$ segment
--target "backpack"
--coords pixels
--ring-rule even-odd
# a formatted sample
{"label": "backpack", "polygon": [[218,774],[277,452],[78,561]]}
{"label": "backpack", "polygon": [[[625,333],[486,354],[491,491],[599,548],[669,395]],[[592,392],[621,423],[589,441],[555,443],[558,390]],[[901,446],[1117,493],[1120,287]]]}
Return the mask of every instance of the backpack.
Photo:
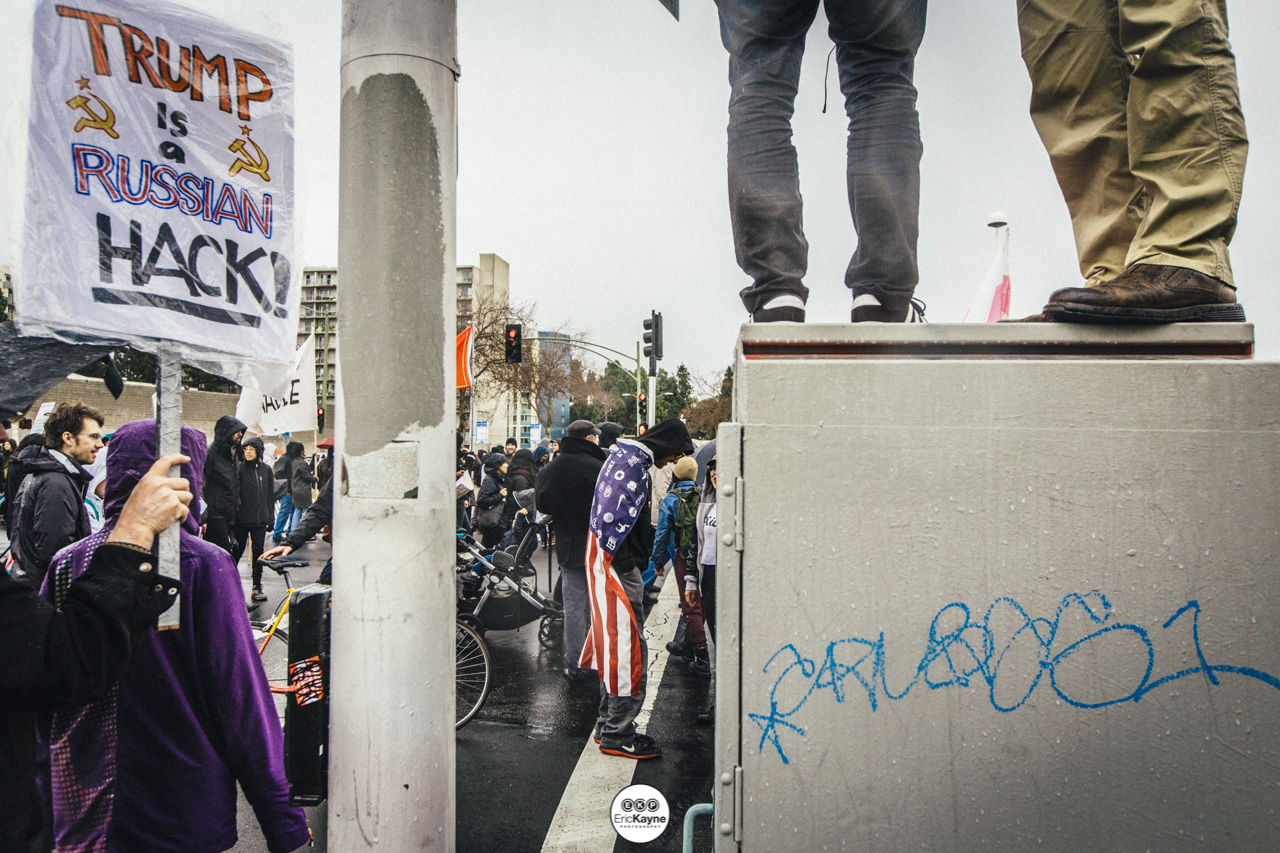
{"label": "backpack", "polygon": [[677,497],[674,522],[676,545],[676,553],[684,557],[688,562],[692,562],[696,554],[697,540],[697,516],[700,503],[700,497],[695,486],[674,490]]}

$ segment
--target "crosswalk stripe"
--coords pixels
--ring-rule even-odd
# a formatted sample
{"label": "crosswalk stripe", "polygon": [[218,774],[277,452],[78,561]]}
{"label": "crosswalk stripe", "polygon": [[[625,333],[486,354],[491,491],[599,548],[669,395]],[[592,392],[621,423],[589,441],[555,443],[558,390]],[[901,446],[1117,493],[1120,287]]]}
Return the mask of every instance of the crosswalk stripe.
{"label": "crosswalk stripe", "polygon": [[[565,789],[542,846],[542,853],[599,853],[613,849],[616,837],[609,818],[609,808],[616,794],[631,783],[638,761],[604,755],[589,735],[568,785]],[[657,604],[646,620],[644,631],[648,648],[646,696],[636,720],[637,729],[643,731],[651,715],[669,656],[664,646],[674,638],[679,619],[679,585],[670,569]]]}

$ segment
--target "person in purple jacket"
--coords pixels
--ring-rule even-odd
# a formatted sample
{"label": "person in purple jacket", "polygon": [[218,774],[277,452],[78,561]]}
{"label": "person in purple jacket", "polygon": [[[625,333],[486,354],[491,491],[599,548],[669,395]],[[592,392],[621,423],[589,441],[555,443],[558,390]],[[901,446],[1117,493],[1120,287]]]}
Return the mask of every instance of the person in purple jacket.
{"label": "person in purple jacket", "polygon": [[[254,810],[271,853],[296,850],[311,839],[302,809],[288,805],[289,786],[284,773],[282,729],[252,637],[238,571],[225,551],[199,538],[194,514],[182,524],[180,577],[184,587],[179,603],[180,627],[150,634],[139,644],[121,681],[103,701],[53,714],[49,740],[55,839],[59,851],[107,851],[111,853],[218,853],[236,845],[237,782]],[[156,445],[154,421],[139,421],[122,426],[109,444],[104,529],[56,554],[43,593],[57,603],[71,581],[85,571],[96,549],[107,539],[134,484],[152,466]],[[182,468],[193,493],[199,494],[207,442],[201,432],[184,426],[181,449],[192,461]]]}

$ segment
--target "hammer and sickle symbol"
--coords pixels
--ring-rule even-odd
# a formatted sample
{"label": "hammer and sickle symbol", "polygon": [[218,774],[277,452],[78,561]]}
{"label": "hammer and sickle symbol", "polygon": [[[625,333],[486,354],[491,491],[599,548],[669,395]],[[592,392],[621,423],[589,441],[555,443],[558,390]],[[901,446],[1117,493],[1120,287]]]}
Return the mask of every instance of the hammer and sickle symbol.
{"label": "hammer and sickle symbol", "polygon": [[[91,93],[88,97],[84,95],[78,95],[67,101],[67,106],[74,110],[82,110],[88,115],[79,119],[74,128],[74,132],[79,133],[86,128],[102,130],[113,139],[119,139],[119,134],[114,130],[115,114],[111,107],[96,95]],[[105,111],[105,115],[100,115],[90,107],[90,96]]]}
{"label": "hammer and sickle symbol", "polygon": [[[256,174],[266,182],[270,181],[268,170],[270,165],[267,156],[253,139],[241,139],[237,138],[228,146],[229,150],[237,155],[237,160],[230,166],[229,175],[233,176],[243,169],[248,170]],[[245,147],[246,142],[254,148],[257,154],[256,158],[247,153]]]}

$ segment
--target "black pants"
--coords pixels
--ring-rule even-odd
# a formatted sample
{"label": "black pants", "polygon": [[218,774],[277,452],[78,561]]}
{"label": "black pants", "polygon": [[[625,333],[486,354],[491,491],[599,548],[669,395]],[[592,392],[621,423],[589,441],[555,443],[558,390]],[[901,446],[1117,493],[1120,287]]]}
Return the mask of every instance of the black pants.
{"label": "black pants", "polygon": [[252,585],[254,589],[261,588],[262,567],[258,560],[264,552],[266,525],[235,525],[233,531],[236,541],[230,553],[234,563],[238,564],[247,544],[251,544],[250,551],[252,570]]}
{"label": "black pants", "polygon": [[233,536],[230,522],[221,518],[209,518],[205,523],[204,539],[231,554],[234,546]]}
{"label": "black pants", "polygon": [[703,574],[700,587],[701,597],[701,603],[705,628],[712,641],[715,642],[716,602],[716,588],[715,581],[716,567],[712,565],[702,565]]}

